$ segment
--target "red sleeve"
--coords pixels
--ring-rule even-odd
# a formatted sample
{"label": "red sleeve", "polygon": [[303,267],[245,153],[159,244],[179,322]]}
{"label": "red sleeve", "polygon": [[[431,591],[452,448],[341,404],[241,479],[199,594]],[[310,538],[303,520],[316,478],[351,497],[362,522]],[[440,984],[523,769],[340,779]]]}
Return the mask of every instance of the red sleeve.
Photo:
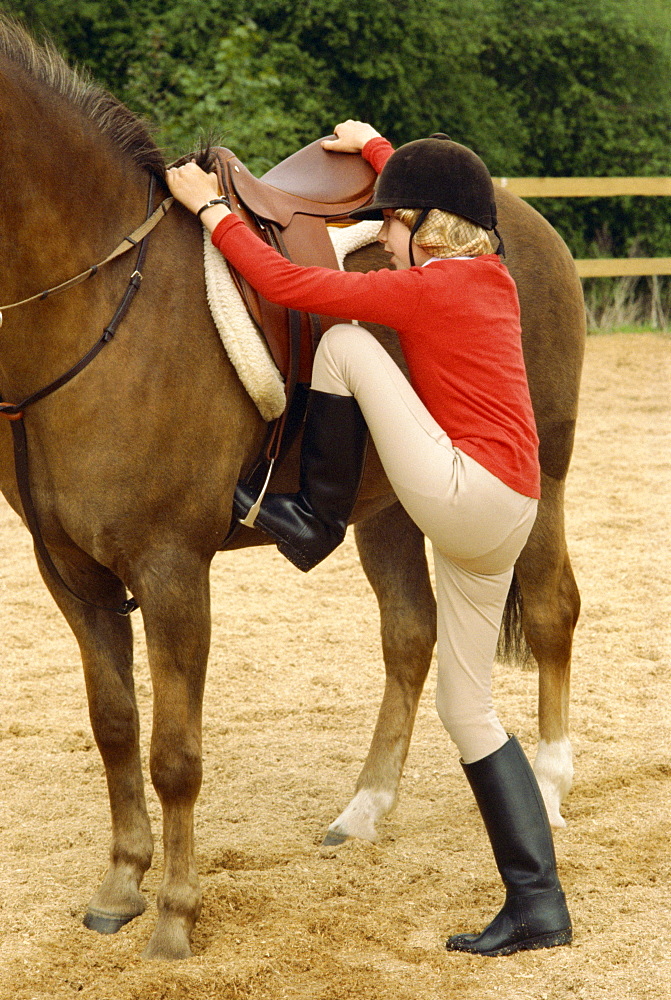
{"label": "red sleeve", "polygon": [[212,234],[212,242],[237,271],[268,300],[290,308],[350,320],[354,319],[378,323],[394,327],[404,327],[417,310],[424,285],[420,268],[397,271],[383,270],[364,273],[338,271],[320,267],[303,267],[288,261],[252,233],[239,218],[231,213],[219,223]]}
{"label": "red sleeve", "polygon": [[380,137],[376,137],[367,141],[362,150],[362,156],[371,164],[378,174],[381,172],[386,162],[395,150],[386,138]]}

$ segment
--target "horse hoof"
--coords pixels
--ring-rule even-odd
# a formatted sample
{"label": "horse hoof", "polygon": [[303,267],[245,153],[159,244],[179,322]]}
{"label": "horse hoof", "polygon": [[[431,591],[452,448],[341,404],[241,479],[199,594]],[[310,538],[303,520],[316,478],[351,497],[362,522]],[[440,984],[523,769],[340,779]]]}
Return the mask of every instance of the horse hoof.
{"label": "horse hoof", "polygon": [[117,932],[126,924],[133,920],[136,914],[122,916],[103,913],[103,912],[89,909],[83,920],[84,926],[91,930],[101,934],[113,934]]}
{"label": "horse hoof", "polygon": [[200,908],[199,904],[194,915],[180,917],[173,913],[159,913],[158,920],[153,933],[142,954],[142,960],[180,961],[191,957],[190,934]]}
{"label": "horse hoof", "polygon": [[168,948],[161,943],[155,943],[152,939],[142,953],[142,959],[145,961],[182,961],[192,957],[192,951],[187,941],[176,946],[172,944]]}
{"label": "horse hoof", "polygon": [[349,839],[350,839],[348,835],[334,830],[329,829],[326,834],[321,844],[321,847],[326,848],[338,847],[345,843]]}

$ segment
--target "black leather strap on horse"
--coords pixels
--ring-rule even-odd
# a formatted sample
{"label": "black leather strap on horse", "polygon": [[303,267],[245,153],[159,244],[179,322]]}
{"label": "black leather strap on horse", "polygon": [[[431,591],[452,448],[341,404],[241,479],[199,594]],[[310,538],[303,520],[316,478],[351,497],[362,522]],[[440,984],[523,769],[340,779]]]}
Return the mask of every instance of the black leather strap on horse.
{"label": "black leather strap on horse", "polygon": [[[16,479],[25,517],[36,548],[48,573],[79,602],[100,610],[111,611],[126,617],[140,606],[132,596],[117,607],[101,605],[79,595],[66,583],[53,561],[43,538],[31,491],[27,441],[24,419],[24,412],[28,407],[45,398],[70,381],[83,370],[112,339],[126,314],[142,280],[142,269],[146,259],[148,234],[154,227],[146,228],[148,222],[154,219],[154,226],[162,216],[152,212],[155,188],[155,178],[152,174],[149,187],[146,222],[137,232],[144,231],[139,243],[139,250],[134,269],[123,297],[110,322],[105,328],[101,337],[85,355],[69,370],[46,386],[27,397],[18,404],[11,404],[0,400],[0,415],[10,419],[13,441]],[[127,250],[137,243],[129,236]],[[72,287],[75,282],[74,278],[67,286]],[[66,290],[64,286],[58,286],[58,290]],[[169,208],[169,203],[163,213]]]}
{"label": "black leather strap on horse", "polygon": [[[282,443],[282,437],[286,423],[287,414],[293,402],[294,394],[298,380],[301,346],[301,313],[290,308],[287,309],[289,329],[289,364],[285,383],[286,407],[284,412],[277,423],[278,431],[275,440],[266,448],[266,457],[270,462],[279,456]],[[272,224],[268,223],[266,229],[270,237],[269,241],[280,254],[289,259],[279,228]]]}
{"label": "black leather strap on horse", "polygon": [[163,217],[175,199],[171,196],[163,200],[153,213],[149,214],[141,226],[128,236],[103,260],[91,266],[79,274],[65,281],[19,301],[0,306],[0,327],[3,321],[3,312],[36,301],[42,301],[52,295],[68,290],[85,281],[97,275],[103,266],[130,250],[144,240]]}

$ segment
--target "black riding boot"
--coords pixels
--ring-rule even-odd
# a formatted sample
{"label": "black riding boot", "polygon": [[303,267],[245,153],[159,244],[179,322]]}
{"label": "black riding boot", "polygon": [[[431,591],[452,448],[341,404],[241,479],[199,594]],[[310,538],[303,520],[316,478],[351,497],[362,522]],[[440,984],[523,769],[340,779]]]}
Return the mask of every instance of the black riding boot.
{"label": "black riding boot", "polygon": [[447,949],[490,956],[505,955],[518,951],[552,947],[571,943],[572,937],[571,921],[557,873],[552,835],[544,804],[532,770],[523,751],[515,737],[511,737],[505,745],[487,757],[463,767],[476,799],[491,843],[496,863],[506,889],[506,901],[501,911],[481,934],[461,934],[450,937],[446,944]]}
{"label": "black riding boot", "polygon": [[[355,398],[310,390],[300,461],[300,491],[296,494],[270,494],[264,497],[253,526],[262,529],[276,541],[279,551],[305,573],[322,560],[342,542],[361,482],[367,442],[367,426]],[[242,522],[257,499],[247,486],[238,483],[234,498],[234,513]]]}

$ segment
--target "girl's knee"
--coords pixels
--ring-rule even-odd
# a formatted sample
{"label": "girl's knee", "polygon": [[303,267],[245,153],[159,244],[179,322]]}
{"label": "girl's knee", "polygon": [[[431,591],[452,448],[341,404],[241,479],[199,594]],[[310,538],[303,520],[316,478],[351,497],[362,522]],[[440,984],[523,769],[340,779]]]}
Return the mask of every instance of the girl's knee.
{"label": "girl's knee", "polygon": [[313,370],[313,387],[324,391],[342,394],[356,394],[364,374],[369,367],[370,349],[371,342],[377,348],[377,343],[370,333],[362,327],[340,323],[329,328],[321,339],[315,355]]}
{"label": "girl's knee", "polygon": [[362,344],[367,338],[374,339],[365,328],[347,323],[338,323],[329,328],[322,337],[317,350],[328,354],[334,359],[342,359],[348,356]]}

